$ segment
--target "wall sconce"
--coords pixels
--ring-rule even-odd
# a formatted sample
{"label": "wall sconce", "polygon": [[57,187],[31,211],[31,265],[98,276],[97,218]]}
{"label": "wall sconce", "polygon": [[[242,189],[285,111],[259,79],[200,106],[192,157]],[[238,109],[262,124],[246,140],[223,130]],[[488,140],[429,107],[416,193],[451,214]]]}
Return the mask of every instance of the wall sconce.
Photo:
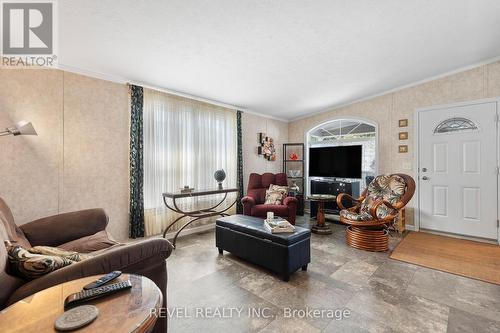
{"label": "wall sconce", "polygon": [[23,121],[17,122],[14,126],[6,128],[6,130],[0,132],[0,136],[15,135],[13,136],[24,135],[37,135],[37,133],[34,128],[31,122]]}

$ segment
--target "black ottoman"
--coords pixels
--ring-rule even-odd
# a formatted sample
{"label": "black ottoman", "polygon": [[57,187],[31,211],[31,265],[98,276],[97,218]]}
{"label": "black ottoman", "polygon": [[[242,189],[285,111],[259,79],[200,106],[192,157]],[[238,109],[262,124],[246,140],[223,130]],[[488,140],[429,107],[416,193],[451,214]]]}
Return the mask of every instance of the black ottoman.
{"label": "black ottoman", "polygon": [[297,227],[294,233],[289,233],[273,234],[266,229],[263,223],[263,219],[242,215],[234,215],[217,219],[216,224],[216,245],[221,255],[225,250],[237,256],[282,275],[284,281],[288,281],[291,274],[300,268],[307,271],[307,265],[310,261],[310,232],[307,228]]}

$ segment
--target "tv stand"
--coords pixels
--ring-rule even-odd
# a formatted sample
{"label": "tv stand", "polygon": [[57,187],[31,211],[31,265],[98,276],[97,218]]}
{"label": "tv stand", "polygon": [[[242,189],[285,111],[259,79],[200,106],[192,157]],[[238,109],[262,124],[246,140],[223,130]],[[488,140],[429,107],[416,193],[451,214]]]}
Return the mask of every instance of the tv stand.
{"label": "tv stand", "polygon": [[[356,180],[348,180],[326,179],[315,179],[311,181],[311,194],[326,194],[337,195],[341,193],[347,193],[354,197],[359,197],[360,191],[360,181]],[[339,207],[337,205],[335,201],[331,203],[325,203],[324,209],[326,214],[331,214],[338,215],[340,211]],[[316,217],[317,213],[317,203],[314,202],[310,202],[310,217]]]}

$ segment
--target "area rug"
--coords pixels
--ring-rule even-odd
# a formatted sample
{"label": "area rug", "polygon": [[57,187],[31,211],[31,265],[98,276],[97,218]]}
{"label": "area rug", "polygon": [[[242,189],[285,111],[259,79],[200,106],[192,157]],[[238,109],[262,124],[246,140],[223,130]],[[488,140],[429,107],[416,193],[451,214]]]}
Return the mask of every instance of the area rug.
{"label": "area rug", "polygon": [[401,241],[391,255],[390,258],[459,275],[500,285],[500,246],[496,245],[454,238],[419,232],[411,232]]}

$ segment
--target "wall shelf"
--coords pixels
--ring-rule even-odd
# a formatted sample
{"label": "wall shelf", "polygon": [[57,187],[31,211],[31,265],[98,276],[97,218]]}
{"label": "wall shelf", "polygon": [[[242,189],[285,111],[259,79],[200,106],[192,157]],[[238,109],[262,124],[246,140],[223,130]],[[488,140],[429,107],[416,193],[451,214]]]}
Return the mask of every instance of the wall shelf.
{"label": "wall shelf", "polygon": [[[287,175],[288,181],[288,185],[291,186],[294,182],[299,188],[299,192],[295,193],[295,197],[296,197],[298,201],[297,210],[297,215],[301,216],[304,215],[304,208],[305,202],[304,198],[305,188],[305,180],[304,175],[305,171],[304,158],[304,143],[284,143],[283,146],[283,172]],[[300,176],[291,176],[290,170],[300,171]],[[297,157],[297,159],[290,159],[290,155],[294,153]]]}

